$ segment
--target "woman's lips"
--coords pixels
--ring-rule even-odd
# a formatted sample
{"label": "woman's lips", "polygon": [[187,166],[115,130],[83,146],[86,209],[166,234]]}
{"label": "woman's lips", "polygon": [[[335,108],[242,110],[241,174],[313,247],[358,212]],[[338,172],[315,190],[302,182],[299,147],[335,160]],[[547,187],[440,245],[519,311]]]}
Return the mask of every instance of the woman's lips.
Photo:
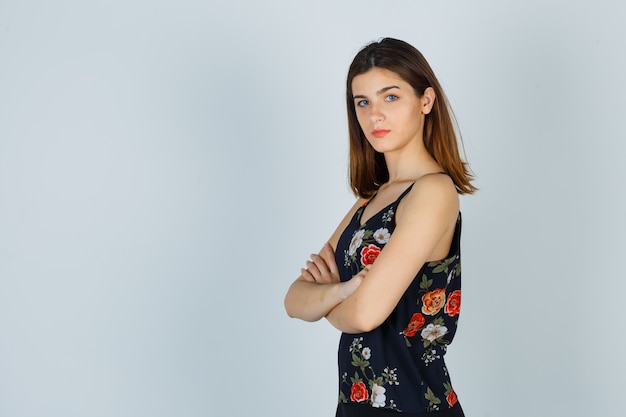
{"label": "woman's lips", "polygon": [[391,130],[380,129],[376,129],[372,131],[372,135],[377,138],[381,138],[388,134],[390,131]]}

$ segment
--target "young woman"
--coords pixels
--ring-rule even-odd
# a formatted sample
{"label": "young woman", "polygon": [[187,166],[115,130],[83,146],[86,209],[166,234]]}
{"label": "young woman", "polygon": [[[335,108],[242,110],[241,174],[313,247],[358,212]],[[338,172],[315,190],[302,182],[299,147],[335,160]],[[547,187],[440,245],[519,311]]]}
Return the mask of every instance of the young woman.
{"label": "young woman", "polygon": [[313,255],[289,289],[285,299],[285,306],[289,316],[313,322],[324,317],[342,333],[339,348],[339,396],[337,416],[464,416],[444,362],[444,354],[456,331],[461,297],[460,241],[461,223],[458,194],[473,193],[472,176],[459,154],[455,130],[446,98],[431,68],[418,50],[403,41],[386,38],[368,45],[357,54],[350,67],[347,79],[347,105],[350,141],[350,183],[358,199],[318,254]]}

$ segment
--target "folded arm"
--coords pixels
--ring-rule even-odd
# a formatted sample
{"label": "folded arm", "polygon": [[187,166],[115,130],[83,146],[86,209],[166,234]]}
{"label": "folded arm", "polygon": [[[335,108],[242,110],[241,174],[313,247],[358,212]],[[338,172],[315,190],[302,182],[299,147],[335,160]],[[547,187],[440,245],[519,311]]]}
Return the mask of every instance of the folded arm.
{"label": "folded arm", "polygon": [[297,318],[307,321],[316,321],[324,317],[336,306],[348,297],[360,284],[364,273],[347,282],[340,282],[339,275],[334,257],[334,251],[340,235],[348,224],[358,207],[363,204],[364,200],[359,199],[347,214],[339,225],[329,241],[318,254],[311,255],[311,259],[307,263],[307,268],[302,270],[300,275],[291,285],[285,297],[284,303],[287,313],[290,317]]}
{"label": "folded arm", "polygon": [[334,308],[352,294],[361,283],[363,279],[364,273],[354,276],[350,281],[331,283],[326,284],[308,281],[301,276],[292,284],[285,299],[285,305],[288,315],[293,318],[299,318],[306,321],[316,321],[324,317]]}

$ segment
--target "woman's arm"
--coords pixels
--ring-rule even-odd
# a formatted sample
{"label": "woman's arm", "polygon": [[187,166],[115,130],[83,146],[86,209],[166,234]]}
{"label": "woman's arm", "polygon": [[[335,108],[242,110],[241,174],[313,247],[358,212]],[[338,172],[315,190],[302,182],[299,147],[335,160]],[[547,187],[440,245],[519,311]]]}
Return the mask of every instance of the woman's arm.
{"label": "woman's arm", "polygon": [[[401,203],[396,218],[396,229],[358,288],[342,302],[336,305],[326,316],[333,326],[346,333],[357,333],[371,331],[380,325],[391,313],[410,284],[425,262],[439,258],[444,247],[449,248],[459,209],[458,195],[452,181],[445,175],[428,175],[418,180]],[[446,250],[441,259],[447,254]]]}
{"label": "woman's arm", "polygon": [[365,273],[354,276],[351,280],[344,282],[338,282],[325,284],[321,283],[307,281],[301,276],[293,282],[289,290],[285,299],[285,307],[289,316],[293,318],[299,318],[303,320],[313,322],[325,317],[332,309],[352,294],[361,283]]}
{"label": "woman's arm", "polygon": [[358,287],[363,278],[356,276],[348,282],[341,283],[334,258],[334,250],[341,234],[347,226],[358,208],[366,201],[360,198],[349,211],[339,225],[327,243],[317,255],[311,255],[312,260],[307,262],[307,270],[303,269],[301,274],[291,285],[285,297],[284,303],[287,313],[290,317],[299,318],[306,321],[316,321],[326,316],[331,309],[344,300]]}

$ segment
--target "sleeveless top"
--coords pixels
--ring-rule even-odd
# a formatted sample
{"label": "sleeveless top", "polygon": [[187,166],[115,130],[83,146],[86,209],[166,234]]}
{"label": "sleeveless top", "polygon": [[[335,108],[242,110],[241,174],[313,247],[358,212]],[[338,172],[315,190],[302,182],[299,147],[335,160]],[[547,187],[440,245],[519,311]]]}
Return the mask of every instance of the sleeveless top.
{"label": "sleeveless top", "polygon": [[[463,415],[452,387],[449,374],[444,361],[444,355],[456,332],[460,308],[461,294],[460,245],[461,218],[459,214],[449,254],[444,260],[425,263],[409,286],[388,318],[377,328],[369,332],[357,334],[342,333],[338,351],[339,377],[339,396],[337,416],[379,416],[396,415],[400,411],[405,416],[428,414],[433,416],[446,415]],[[342,282],[349,280],[367,265],[373,263],[395,229],[394,217],[399,203],[411,189],[413,184],[394,201],[361,225],[361,217],[368,202],[358,209],[339,239],[335,255]]]}

